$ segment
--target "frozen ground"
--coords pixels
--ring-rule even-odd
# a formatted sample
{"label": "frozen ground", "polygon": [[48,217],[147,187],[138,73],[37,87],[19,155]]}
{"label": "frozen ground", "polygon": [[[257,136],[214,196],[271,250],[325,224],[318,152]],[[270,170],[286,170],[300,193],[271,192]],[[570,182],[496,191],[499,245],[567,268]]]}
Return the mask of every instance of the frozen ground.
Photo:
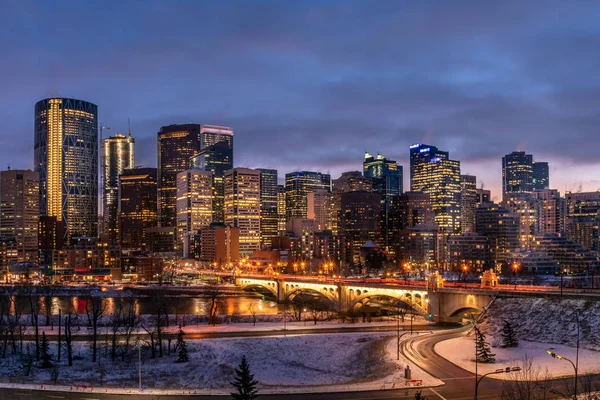
{"label": "frozen ground", "polygon": [[[543,379],[546,369],[550,378],[573,376],[574,372],[572,365],[567,361],[553,358],[547,354],[546,350],[550,349],[554,352],[570,359],[575,362],[576,349],[565,345],[549,344],[521,340],[518,348],[490,348],[496,356],[496,364],[478,364],[478,371],[480,375],[501,368],[516,366],[522,366],[524,356],[532,362],[533,367],[540,370],[539,379]],[[473,335],[443,341],[437,344],[434,349],[438,354],[464,369],[475,373],[475,345]],[[579,349],[579,375],[594,373],[600,373],[600,352],[591,350]],[[490,378],[503,379],[515,379],[515,375],[509,374],[490,375]],[[487,343],[493,343],[494,337],[486,336]]]}
{"label": "frozen ground", "polygon": [[[244,339],[208,339],[187,341],[191,361],[184,363],[175,363],[175,354],[152,360],[148,350],[143,350],[143,385],[147,390],[173,393],[210,394],[229,394],[234,367],[239,365],[242,355],[246,355],[262,393],[277,393],[369,390],[405,386],[404,367],[409,363],[403,358],[396,360],[396,342],[394,334],[354,334],[293,336]],[[72,368],[64,365],[64,353],[56,385],[66,385],[67,390],[83,390],[74,386],[94,386],[94,391],[128,392],[137,386],[138,372],[137,353],[132,354],[124,361],[111,362],[102,346],[100,363],[92,364],[88,344],[76,343],[75,355],[83,356],[83,360],[75,360]],[[49,370],[42,370],[34,367],[32,376],[23,377],[18,358],[0,359],[1,386],[24,382],[38,388],[43,383],[47,389],[51,383]],[[438,385],[442,382],[428,375],[416,367],[412,367],[412,378],[423,380],[423,385]],[[100,388],[100,370],[105,370],[104,387]],[[51,350],[56,355],[56,347]]]}
{"label": "frozen ground", "polygon": [[577,326],[575,322],[575,311],[579,314],[580,322],[580,334],[581,348],[600,350],[600,301],[570,300],[572,299],[514,298],[509,299],[497,298],[492,304],[488,310],[482,317],[480,321],[480,328],[488,335],[497,336],[503,327],[504,320],[510,321],[519,339],[538,342],[576,346]]}

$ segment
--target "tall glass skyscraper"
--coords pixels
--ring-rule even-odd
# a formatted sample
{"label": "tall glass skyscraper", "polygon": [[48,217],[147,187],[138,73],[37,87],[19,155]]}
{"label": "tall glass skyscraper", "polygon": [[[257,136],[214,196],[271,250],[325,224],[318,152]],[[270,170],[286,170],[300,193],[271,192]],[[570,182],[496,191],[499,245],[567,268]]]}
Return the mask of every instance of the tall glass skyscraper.
{"label": "tall glass skyscraper", "polygon": [[533,188],[539,190],[549,189],[549,167],[548,162],[540,162],[534,161],[532,166],[533,168]]}
{"label": "tall glass skyscraper", "polygon": [[157,154],[158,158],[157,164],[158,170],[158,222],[161,227],[175,227],[177,217],[176,208],[177,186],[177,174],[188,169],[190,165],[190,159],[199,152],[200,144],[200,125],[196,124],[185,124],[183,125],[175,125],[163,126],[158,133],[158,150]]}
{"label": "tall glass skyscraper", "polygon": [[423,192],[429,194],[434,220],[440,231],[446,234],[459,234],[461,230],[461,192],[460,161],[449,160],[449,152],[439,151],[436,147],[422,144],[410,145],[411,179],[411,190]]}
{"label": "tall glass skyscraper", "polygon": [[95,104],[80,100],[65,98],[47,98],[35,104],[34,145],[34,157],[35,171],[40,173],[40,215],[55,217],[65,225],[66,239],[76,236],[96,236],[98,221],[98,109]]}
{"label": "tall glass skyscraper", "polygon": [[511,194],[530,194],[533,190],[533,156],[522,151],[515,151],[502,157],[502,178],[503,200],[506,200]]}
{"label": "tall glass skyscraper", "polygon": [[125,169],[131,169],[135,167],[134,146],[135,142],[131,135],[125,136],[121,134],[116,135],[103,140],[103,178],[104,182],[103,205],[104,232],[109,234],[109,239],[113,242],[117,241],[119,237],[118,230],[118,201],[119,175],[122,175]]}
{"label": "tall glass skyscraper", "polygon": [[285,179],[286,215],[287,222],[291,219],[306,219],[308,214],[307,199],[308,193],[319,189],[331,191],[331,178],[329,174],[323,174],[319,172],[303,171],[296,171],[298,172],[287,173]]}
{"label": "tall glass skyscraper", "polygon": [[261,194],[260,198],[261,204],[260,220],[261,232],[261,245],[263,246],[271,244],[272,239],[278,237],[278,174],[277,170],[269,169],[257,169],[260,173],[260,188]]}

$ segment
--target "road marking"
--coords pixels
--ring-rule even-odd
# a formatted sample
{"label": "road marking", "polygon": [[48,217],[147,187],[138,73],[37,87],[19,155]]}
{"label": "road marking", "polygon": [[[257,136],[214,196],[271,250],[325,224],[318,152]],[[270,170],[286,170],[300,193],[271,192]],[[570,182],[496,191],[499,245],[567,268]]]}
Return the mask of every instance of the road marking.
{"label": "road marking", "polygon": [[448,400],[432,388],[429,388],[431,391],[441,399],[444,400]]}

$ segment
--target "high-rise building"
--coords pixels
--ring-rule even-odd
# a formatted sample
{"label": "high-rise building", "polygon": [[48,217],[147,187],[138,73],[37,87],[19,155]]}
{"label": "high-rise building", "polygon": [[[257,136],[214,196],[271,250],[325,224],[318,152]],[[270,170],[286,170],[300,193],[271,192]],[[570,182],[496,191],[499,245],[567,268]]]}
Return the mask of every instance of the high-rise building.
{"label": "high-rise building", "polygon": [[533,176],[533,189],[541,190],[549,188],[549,167],[548,162],[540,162],[534,161],[532,166]]}
{"label": "high-rise building", "polygon": [[39,208],[39,173],[28,170],[8,170],[0,172],[0,237],[12,237],[16,240],[17,252],[17,261],[22,262],[29,261],[38,262],[38,230]]}
{"label": "high-rise building", "polygon": [[381,200],[380,194],[361,191],[341,193],[341,209],[340,234],[343,238],[343,257],[346,262],[353,264],[360,262],[360,249],[369,240],[378,245],[382,244],[381,229]]}
{"label": "high-rise building", "polygon": [[286,206],[285,189],[285,185],[277,185],[277,203],[278,225],[278,236],[285,234],[286,228]]}
{"label": "high-rise building", "polygon": [[554,189],[535,189],[532,193],[532,197],[535,201],[536,211],[536,235],[542,235],[548,233],[556,234],[560,236],[564,236],[565,232],[566,204],[565,199],[561,197],[559,192]]}
{"label": "high-rise building", "polygon": [[461,224],[463,233],[475,232],[475,211],[477,206],[478,200],[476,184],[476,177],[472,175],[460,175],[461,183]]}
{"label": "high-rise building", "polygon": [[457,272],[461,272],[466,270],[470,273],[482,272],[492,266],[490,262],[489,242],[487,237],[474,232],[470,232],[462,235],[453,236],[448,238],[447,243],[447,265],[448,269]]}
{"label": "high-rise building", "polygon": [[340,177],[332,181],[332,203],[330,220],[332,235],[338,235],[341,215],[341,197],[342,193],[357,191],[373,192],[373,180],[364,176],[358,171],[350,171],[348,172],[343,172]]}
{"label": "high-rise building", "polygon": [[104,230],[111,242],[115,242],[119,238],[118,227],[118,201],[119,177],[125,169],[135,168],[134,147],[135,140],[129,135],[115,134],[117,135],[104,139],[103,144],[103,176],[104,182],[103,191],[103,208]]}
{"label": "high-rise building", "polygon": [[533,156],[522,151],[515,151],[502,157],[502,178],[503,200],[506,200],[507,196],[516,194],[516,195],[532,193],[533,187]]}
{"label": "high-rise building", "polygon": [[443,251],[443,241],[444,235],[439,234],[437,225],[432,224],[421,224],[408,228],[403,231],[398,244],[399,248],[397,258],[402,266],[409,266],[416,269],[423,269],[427,270],[434,269],[441,265],[441,254]]}
{"label": "high-rise building", "polygon": [[331,229],[331,223],[333,200],[331,192],[321,189],[310,192],[307,196],[307,215],[308,219],[313,219],[315,222],[314,230],[318,232]]}
{"label": "high-rise building", "polygon": [[261,184],[260,188],[261,192],[261,197],[260,201],[261,205],[260,219],[261,233],[261,246],[266,246],[271,244],[273,238],[277,237],[279,233],[279,229],[278,225],[279,221],[278,206],[278,175],[277,170],[269,169],[257,169],[260,172]]}
{"label": "high-rise building", "polygon": [[161,227],[175,227],[177,219],[176,210],[177,184],[177,174],[190,168],[190,160],[200,151],[200,125],[196,124],[185,124],[183,125],[176,125],[162,126],[157,135],[158,149],[157,154],[158,158],[157,162],[158,172],[158,222]]}
{"label": "high-rise building", "polygon": [[44,266],[48,266],[52,265],[53,253],[55,250],[59,250],[63,248],[65,235],[64,232],[65,228],[63,223],[58,221],[56,217],[46,216],[40,216],[39,221],[38,230],[40,265]]}
{"label": "high-rise building", "polygon": [[407,192],[393,197],[392,204],[389,215],[389,227],[391,244],[389,251],[397,260],[406,258],[399,253],[404,251],[402,246],[407,243],[405,239],[408,233],[407,229],[420,225],[429,225],[433,222],[429,194],[420,192]]}
{"label": "high-rise building", "polygon": [[213,216],[212,197],[212,185],[213,181],[212,172],[194,168],[179,173],[177,176],[177,221],[176,244],[177,249],[183,251],[183,257],[188,258],[190,252],[189,237],[198,234],[200,229],[211,224]]}
{"label": "high-rise building", "polygon": [[476,189],[477,200],[477,204],[479,204],[492,201],[491,200],[491,192],[490,190],[486,190],[482,188],[477,188],[479,189]]}
{"label": "high-rise building", "polygon": [[200,235],[201,260],[216,263],[221,266],[228,266],[239,261],[240,250],[239,247],[239,228],[235,228],[221,223],[212,223],[210,226],[201,228]]}
{"label": "high-rise building", "polygon": [[419,144],[410,146],[411,174],[411,190],[423,192],[429,194],[435,224],[439,227],[440,233],[447,234],[459,234],[461,230],[461,193],[460,162],[448,159],[450,153],[441,151],[433,146]]}
{"label": "high-rise building", "polygon": [[532,198],[531,194],[525,193],[515,193],[511,194],[507,194],[502,204],[518,216],[519,220],[519,239],[520,247],[525,249],[530,248],[533,244],[537,230],[537,209],[536,200]]}
{"label": "high-rise building", "polygon": [[565,196],[567,213],[566,230],[566,235],[569,240],[576,242],[588,249],[593,249],[600,250],[598,237],[600,218],[600,191],[596,192],[577,192],[579,193],[566,192]]}
{"label": "high-rise building", "polygon": [[54,216],[66,226],[65,234],[68,239],[74,236],[96,236],[98,221],[98,123],[97,119],[98,109],[96,105],[85,101],[65,98],[47,98],[35,104],[35,124],[34,157],[35,171],[39,173],[40,189],[40,214],[46,216]]}
{"label": "high-rise building", "polygon": [[493,203],[481,203],[476,210],[476,229],[477,233],[488,238],[490,253],[490,261],[495,268],[499,268],[511,260],[511,255],[515,250],[519,248],[519,216],[506,207]]}
{"label": "high-rise building", "polygon": [[314,250],[315,219],[292,219],[287,221],[286,227],[287,233],[293,235],[291,238],[293,244],[292,248],[293,258],[295,261],[302,262],[308,261],[309,272],[312,272],[310,260],[313,258]]}
{"label": "high-rise building", "polygon": [[192,165],[203,170],[212,172],[213,176],[213,222],[224,222],[224,193],[223,180],[225,171],[233,168],[233,129],[227,127],[208,125],[201,125],[200,130],[200,152],[194,156],[191,160]]}
{"label": "high-rise building", "polygon": [[260,171],[243,168],[234,168],[225,172],[224,180],[225,208],[225,224],[239,229],[239,250],[241,256],[251,256],[253,252],[260,249]]}
{"label": "high-rise building", "polygon": [[331,179],[329,174],[323,174],[319,172],[303,171],[299,171],[286,174],[285,181],[286,207],[286,220],[295,219],[306,219],[308,211],[307,202],[307,194],[315,190],[322,189],[327,191],[331,191]]}
{"label": "high-rise building", "polygon": [[138,250],[150,250],[148,230],[157,227],[157,168],[136,168],[134,169],[126,169],[119,177],[119,218],[118,222],[121,246],[123,249]]}

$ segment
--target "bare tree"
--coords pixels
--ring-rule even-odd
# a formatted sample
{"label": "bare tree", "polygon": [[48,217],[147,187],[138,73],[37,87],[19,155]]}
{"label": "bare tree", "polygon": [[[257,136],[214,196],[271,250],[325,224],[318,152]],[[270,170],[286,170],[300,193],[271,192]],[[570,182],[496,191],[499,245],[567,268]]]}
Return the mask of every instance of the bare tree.
{"label": "bare tree", "polygon": [[148,338],[148,343],[150,347],[151,351],[151,358],[154,359],[156,358],[157,335],[157,329],[156,331],[157,324],[154,324],[147,328],[142,323],[142,329],[147,332]]}
{"label": "bare tree", "polygon": [[97,347],[98,327],[98,323],[102,316],[105,310],[106,305],[102,306],[102,300],[100,297],[89,295],[87,299],[86,306],[86,314],[89,322],[92,328],[92,361],[96,363],[97,357]]}
{"label": "bare tree", "polygon": [[69,312],[68,316],[64,319],[65,335],[65,342],[67,353],[68,366],[72,366],[73,364],[72,339],[73,341],[72,334],[72,322],[71,313]]}
{"label": "bare tree", "polygon": [[252,316],[253,326],[257,325],[256,324],[257,319],[256,316],[256,311],[255,306],[252,302],[248,308],[248,311],[251,315]]}
{"label": "bare tree", "polygon": [[122,333],[123,339],[123,344],[121,347],[121,358],[124,362],[132,344],[132,337],[133,333],[137,330],[139,319],[134,302],[130,301],[127,308],[127,312],[124,317],[123,322],[123,329]]}
{"label": "bare tree", "polygon": [[123,305],[121,301],[119,301],[115,311],[113,312],[111,324],[111,360],[114,362],[116,358],[117,354],[118,335],[122,322]]}
{"label": "bare tree", "polygon": [[509,373],[509,381],[505,381],[503,384],[501,399],[506,400],[544,400],[550,398],[551,389],[546,383],[550,378],[547,368],[543,370],[541,368],[534,366],[532,360],[525,355],[519,363],[522,370]]}
{"label": "bare tree", "polygon": [[39,312],[38,307],[37,297],[35,295],[31,286],[28,286],[28,298],[30,307],[31,319],[31,324],[34,325],[35,331],[35,357],[36,361],[39,361],[40,353],[39,333],[38,312]]}
{"label": "bare tree", "polygon": [[221,290],[219,286],[215,284],[209,286],[207,291],[205,295],[207,299],[205,309],[209,325],[216,325],[218,315],[220,310],[222,306],[222,295]]}

